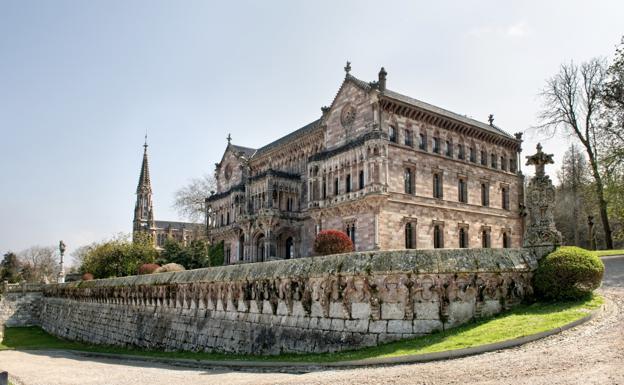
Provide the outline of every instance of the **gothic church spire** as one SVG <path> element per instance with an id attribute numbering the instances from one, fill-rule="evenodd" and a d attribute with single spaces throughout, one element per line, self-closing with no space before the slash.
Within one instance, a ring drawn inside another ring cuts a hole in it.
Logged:
<path id="1" fill-rule="evenodd" d="M 136 200 L 133 224 L 133 232 L 144 231 L 149 231 L 154 225 L 152 202 L 152 192 L 149 171 L 147 148 L 147 134 L 145 138 L 143 158 L 139 179 L 136 192 Z"/>

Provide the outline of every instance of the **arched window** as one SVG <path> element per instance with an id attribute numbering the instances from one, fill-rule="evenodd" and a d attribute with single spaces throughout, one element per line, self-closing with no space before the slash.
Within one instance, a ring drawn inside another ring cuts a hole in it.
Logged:
<path id="1" fill-rule="evenodd" d="M 422 133 L 421 133 L 419 135 L 419 149 L 422 150 L 427 151 L 427 141 L 426 134 Z"/>
<path id="2" fill-rule="evenodd" d="M 467 183 L 465 179 L 461 178 L 458 181 L 458 201 L 463 203 L 467 203 L 468 198 L 467 189 Z"/>
<path id="3" fill-rule="evenodd" d="M 510 209 L 509 198 L 509 187 L 502 187 L 501 190 L 501 195 L 502 203 L 501 201 L 502 207 L 503 209 L 508 210 Z"/>
<path id="4" fill-rule="evenodd" d="M 413 145 L 413 135 L 411 130 L 407 129 L 405 131 L 405 140 L 404 138 L 405 145 L 412 147 Z"/>
<path id="5" fill-rule="evenodd" d="M 443 197 L 442 181 L 442 177 L 441 174 L 437 172 L 433 174 L 433 197 L 436 198 L 442 199 Z"/>
<path id="6" fill-rule="evenodd" d="M 365 171 L 361 170 L 359 172 L 359 188 L 360 190 L 364 188 L 365 183 L 364 178 L 364 172 Z"/>
<path id="7" fill-rule="evenodd" d="M 485 150 L 482 150 L 481 153 L 481 165 L 486 166 L 487 164 L 487 155 Z"/>
<path id="8" fill-rule="evenodd" d="M 285 259 L 290 259 L 294 257 L 294 250 L 293 243 L 294 245 L 293 239 L 292 237 L 288 237 L 286 240 L 285 245 Z"/>
<path id="9" fill-rule="evenodd" d="M 443 237 L 442 230 L 440 225 L 434 225 L 433 234 L 433 238 L 434 248 L 443 248 Z"/>
<path id="10" fill-rule="evenodd" d="M 239 238 L 239 242 L 238 249 L 239 253 L 238 257 L 239 261 L 241 261 L 245 259 L 244 256 L 244 234 L 241 234 Z"/>

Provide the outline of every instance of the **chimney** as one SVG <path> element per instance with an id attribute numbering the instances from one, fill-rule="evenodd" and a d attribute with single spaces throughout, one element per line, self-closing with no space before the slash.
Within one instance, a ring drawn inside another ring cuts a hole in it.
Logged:
<path id="1" fill-rule="evenodd" d="M 385 67 L 382 67 L 379 73 L 378 82 L 379 90 L 383 92 L 386 88 L 386 77 L 387 73 L 384 68 Z"/>

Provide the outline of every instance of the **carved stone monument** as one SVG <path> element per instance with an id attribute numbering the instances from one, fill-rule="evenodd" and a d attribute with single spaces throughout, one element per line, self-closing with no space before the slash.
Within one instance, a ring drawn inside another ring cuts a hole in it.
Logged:
<path id="1" fill-rule="evenodd" d="M 548 175 L 545 174 L 545 165 L 554 163 L 552 154 L 545 154 L 542 150 L 542 146 L 538 142 L 537 149 L 537 153 L 526 157 L 527 161 L 526 165 L 534 165 L 536 170 L 535 176 L 531 178 L 526 190 L 527 223 L 525 228 L 524 241 L 524 247 L 533 249 L 536 256 L 540 258 L 552 251 L 561 244 L 562 240 L 561 233 L 556 229 L 555 225 L 553 212 L 555 199 L 555 189 Z"/>

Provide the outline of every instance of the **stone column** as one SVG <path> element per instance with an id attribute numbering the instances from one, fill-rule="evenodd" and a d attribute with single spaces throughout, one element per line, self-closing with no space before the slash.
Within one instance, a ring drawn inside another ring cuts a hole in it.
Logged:
<path id="1" fill-rule="evenodd" d="M 534 165 L 536 169 L 535 176 L 532 177 L 527 187 L 525 197 L 528 214 L 524 237 L 524 247 L 532 249 L 538 259 L 549 253 L 562 243 L 562 236 L 555 226 L 553 213 L 555 198 L 555 189 L 548 175 L 546 175 L 544 169 L 546 164 L 553 164 L 552 154 L 546 154 L 542 152 L 542 147 L 539 143 L 537 146 L 537 153 L 531 156 L 527 156 L 527 161 L 526 165 Z"/>

